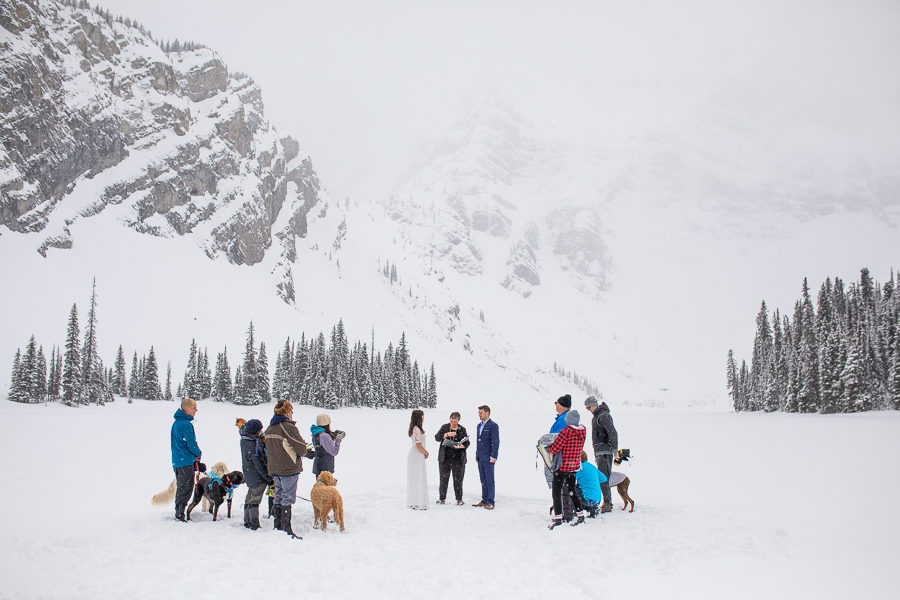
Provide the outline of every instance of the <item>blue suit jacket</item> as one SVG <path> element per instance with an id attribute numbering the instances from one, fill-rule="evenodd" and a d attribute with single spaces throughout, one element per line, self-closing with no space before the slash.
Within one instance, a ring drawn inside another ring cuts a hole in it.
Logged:
<path id="1" fill-rule="evenodd" d="M 485 422 L 482 432 L 477 436 L 476 461 L 488 461 L 492 458 L 497 459 L 499 448 L 499 426 L 490 419 Z M 476 426 L 476 433 L 481 424 Z"/>

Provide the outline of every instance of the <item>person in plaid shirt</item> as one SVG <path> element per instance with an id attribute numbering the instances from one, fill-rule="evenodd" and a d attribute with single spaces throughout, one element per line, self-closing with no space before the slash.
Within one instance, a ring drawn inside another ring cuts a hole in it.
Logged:
<path id="1" fill-rule="evenodd" d="M 548 527 L 551 530 L 562 523 L 562 489 L 563 481 L 567 484 L 577 517 L 571 525 L 576 526 L 584 522 L 585 513 L 581 501 L 574 492 L 576 488 L 576 482 L 575 473 L 581 468 L 581 457 L 586 437 L 586 429 L 580 425 L 580 416 L 577 410 L 570 410 L 566 415 L 565 421 L 567 425 L 558 435 L 555 441 L 546 451 L 553 454 L 559 453 L 561 457 L 561 467 L 553 473 L 552 493 L 554 514 L 552 524 Z"/>

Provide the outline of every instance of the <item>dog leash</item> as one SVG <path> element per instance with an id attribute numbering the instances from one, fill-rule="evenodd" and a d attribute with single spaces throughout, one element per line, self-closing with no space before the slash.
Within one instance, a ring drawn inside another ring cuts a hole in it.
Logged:
<path id="1" fill-rule="evenodd" d="M 298 495 L 294 498 L 306 501 L 311 503 L 311 500 Z"/>

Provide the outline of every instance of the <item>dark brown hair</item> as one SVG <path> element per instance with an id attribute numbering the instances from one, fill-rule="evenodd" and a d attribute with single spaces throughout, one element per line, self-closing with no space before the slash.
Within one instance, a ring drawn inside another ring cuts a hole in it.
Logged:
<path id="1" fill-rule="evenodd" d="M 490 407 L 486 405 L 482 405 L 482 406 L 477 407 L 490 415 L 491 411 Z"/>
<path id="2" fill-rule="evenodd" d="M 412 436 L 414 428 L 417 427 L 424 433 L 423 424 L 424 412 L 419 409 L 414 409 L 411 414 L 411 419 L 408 431 L 408 436 Z"/>

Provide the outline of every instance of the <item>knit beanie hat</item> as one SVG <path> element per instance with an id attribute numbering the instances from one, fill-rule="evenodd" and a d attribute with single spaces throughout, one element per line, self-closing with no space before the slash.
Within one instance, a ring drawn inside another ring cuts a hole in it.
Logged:
<path id="1" fill-rule="evenodd" d="M 580 416 L 577 410 L 571 410 L 566 414 L 565 419 L 567 425 L 578 426 L 580 422 Z"/>
<path id="2" fill-rule="evenodd" d="M 316 425 L 320 427 L 325 427 L 329 425 L 331 421 L 330 417 L 326 414 L 319 414 L 316 419 Z"/>
<path id="3" fill-rule="evenodd" d="M 260 420 L 256 419 L 250 419 L 245 425 L 243 429 L 246 434 L 250 436 L 254 436 L 258 434 L 262 429 L 262 424 Z"/>
<path id="4" fill-rule="evenodd" d="M 584 403 L 585 407 L 598 406 L 598 402 L 595 396 L 591 395 L 591 396 L 587 397 Z"/>
<path id="5" fill-rule="evenodd" d="M 567 409 L 570 409 L 572 404 L 570 394 L 565 395 L 560 397 L 557 401 L 560 405 Z"/>
<path id="6" fill-rule="evenodd" d="M 274 409 L 274 413 L 277 415 L 286 416 L 292 412 L 292 405 L 290 401 L 286 400 L 282 400 L 277 403 Z"/>

